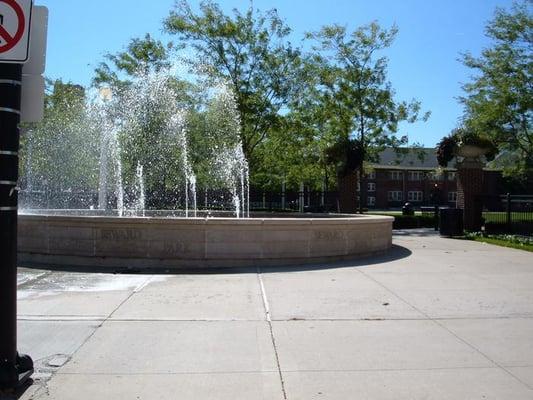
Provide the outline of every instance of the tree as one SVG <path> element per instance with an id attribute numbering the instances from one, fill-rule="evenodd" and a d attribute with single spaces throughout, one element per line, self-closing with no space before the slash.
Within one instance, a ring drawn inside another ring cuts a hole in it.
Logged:
<path id="1" fill-rule="evenodd" d="M 397 33 L 396 27 L 384 29 L 374 22 L 349 33 L 345 27 L 337 25 L 324 26 L 320 31 L 308 34 L 306 37 L 315 41 L 315 54 L 311 58 L 317 72 L 317 86 L 312 88 L 312 100 L 315 111 L 310 122 L 324 129 L 331 148 L 330 155 L 337 154 L 346 165 L 359 171 L 360 182 L 364 176 L 364 162 L 373 160 L 381 150 L 388 146 L 396 147 L 407 143 L 407 136 L 400 137 L 396 135 L 401 121 L 412 123 L 420 119 L 427 120 L 429 113 L 420 116 L 420 103 L 415 100 L 408 102 L 398 102 L 395 98 L 395 93 L 387 79 L 387 58 L 378 56 L 378 52 L 383 51 L 391 45 Z M 362 181 L 361 190 L 360 212 L 362 211 L 365 195 L 365 185 Z M 308 100 L 303 103 L 308 110 L 310 105 Z M 345 146 L 347 151 L 339 151 L 339 146 Z M 345 173 L 349 171 L 345 168 L 340 168 Z M 354 153 L 353 149 L 358 149 L 359 154 Z"/>
<path id="2" fill-rule="evenodd" d="M 127 182 L 134 182 L 138 165 L 142 166 L 146 185 L 148 205 L 159 207 L 166 190 L 174 190 L 178 187 L 183 187 L 188 162 L 184 159 L 188 143 L 179 143 L 181 136 L 178 131 L 188 130 L 193 139 L 201 138 L 192 125 L 186 126 L 179 121 L 178 113 L 195 113 L 202 98 L 196 84 L 172 75 L 170 57 L 172 46 L 166 45 L 147 34 L 142 38 L 132 39 L 123 51 L 113 54 L 107 54 L 104 61 L 96 69 L 92 84 L 97 88 L 105 87 L 111 90 L 113 100 L 107 103 L 107 110 L 121 122 L 119 137 L 122 148 L 128 150 L 121 153 L 123 179 Z"/>
<path id="3" fill-rule="evenodd" d="M 85 105 L 86 99 L 84 88 L 76 84 L 47 80 L 44 113 L 42 122 L 23 125 L 26 132 L 21 139 L 22 144 L 21 165 L 22 185 L 24 189 L 32 191 L 63 193 L 89 192 L 97 188 L 98 176 L 98 171 L 95 167 L 98 156 L 98 142 L 97 137 L 91 129 L 87 129 L 87 117 Z"/>
<path id="4" fill-rule="evenodd" d="M 108 61 L 101 62 L 95 70 L 95 75 L 92 81 L 93 86 L 100 86 L 104 84 L 118 87 L 128 82 L 128 77 L 137 76 L 151 72 L 157 72 L 170 66 L 168 50 L 172 47 L 169 45 L 165 46 L 161 41 L 153 39 L 150 34 L 146 34 L 143 39 L 137 38 L 132 39 L 128 45 L 125 51 L 114 54 L 106 54 L 104 58 Z"/>
<path id="5" fill-rule="evenodd" d="M 236 100 L 242 126 L 241 138 L 244 152 L 249 162 L 253 162 L 253 154 L 256 149 L 280 123 L 280 111 L 286 106 L 291 95 L 296 90 L 294 77 L 299 61 L 299 51 L 285 40 L 291 31 L 274 10 L 263 13 L 253 9 L 252 4 L 244 14 L 235 9 L 232 16 L 225 15 L 216 3 L 208 0 L 200 2 L 200 13 L 195 13 L 187 1 L 177 2 L 174 9 L 164 23 L 167 32 L 177 35 L 178 39 L 195 50 L 194 60 L 188 60 L 197 67 L 205 69 L 206 65 L 211 72 L 231 83 L 236 93 Z"/>
<path id="6" fill-rule="evenodd" d="M 477 73 L 471 81 L 463 86 L 466 95 L 460 99 L 465 108 L 465 124 L 482 136 L 489 137 L 502 153 L 498 160 L 508 160 L 512 172 L 524 173 L 533 169 L 533 134 L 531 130 L 533 102 L 533 17 L 531 11 L 532 0 L 526 0 L 520 3 L 515 3 L 510 11 L 498 8 L 493 18 L 486 27 L 486 34 L 492 41 L 491 46 L 483 50 L 479 58 L 467 53 L 462 56 L 462 62 Z"/>

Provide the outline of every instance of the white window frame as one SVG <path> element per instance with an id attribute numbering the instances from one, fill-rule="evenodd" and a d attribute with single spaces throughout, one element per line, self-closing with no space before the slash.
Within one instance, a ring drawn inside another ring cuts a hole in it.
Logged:
<path id="1" fill-rule="evenodd" d="M 388 191 L 387 197 L 388 199 L 388 201 L 392 202 L 403 201 L 403 192 L 401 191 Z"/>
<path id="2" fill-rule="evenodd" d="M 367 199 L 367 205 L 370 206 L 375 206 L 376 197 L 374 196 L 368 196 Z"/>
<path id="3" fill-rule="evenodd" d="M 376 190 L 376 183 L 370 182 L 368 182 L 367 185 L 367 191 L 370 192 L 375 192 Z"/>
<path id="4" fill-rule="evenodd" d="M 457 192 L 455 191 L 451 191 L 449 192 L 448 193 L 448 202 L 456 202 L 457 200 Z"/>
<path id="5" fill-rule="evenodd" d="M 389 176 L 390 180 L 399 181 L 403 180 L 403 171 L 398 171 L 393 170 L 389 171 Z"/>
<path id="6" fill-rule="evenodd" d="M 423 200 L 423 192 L 421 191 L 409 191 L 408 194 L 408 201 L 413 202 L 422 202 Z"/>
<path id="7" fill-rule="evenodd" d="M 424 178 L 424 172 L 420 171 L 408 171 L 408 180 L 411 181 L 422 181 Z"/>
<path id="8" fill-rule="evenodd" d="M 432 172 L 430 175 L 430 180 L 435 181 L 442 181 L 443 179 L 443 175 L 439 173 L 435 172 Z"/>
<path id="9" fill-rule="evenodd" d="M 374 171 L 372 171 L 368 173 L 367 178 L 367 179 L 371 180 L 375 180 L 376 178 L 376 172 Z"/>

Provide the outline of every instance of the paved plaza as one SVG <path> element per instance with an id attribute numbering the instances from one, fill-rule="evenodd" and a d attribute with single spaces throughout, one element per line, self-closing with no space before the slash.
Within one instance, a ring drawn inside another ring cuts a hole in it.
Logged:
<path id="1" fill-rule="evenodd" d="M 432 399 L 497 399 L 508 400 L 533 399 L 533 254 L 474 242 L 439 238 L 433 231 L 394 232 L 394 248 L 388 255 L 337 264 L 298 267 L 228 270 L 199 274 L 105 274 L 19 269 L 19 349 L 35 358 L 34 384 L 20 397 L 24 399 L 87 400 L 104 399 L 233 400 Z"/>

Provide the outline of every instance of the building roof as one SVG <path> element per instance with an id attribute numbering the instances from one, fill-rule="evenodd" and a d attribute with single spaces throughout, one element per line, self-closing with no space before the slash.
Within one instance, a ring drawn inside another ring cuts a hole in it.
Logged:
<path id="1" fill-rule="evenodd" d="M 436 156 L 436 148 L 398 148 L 400 149 L 387 148 L 379 154 L 379 162 L 371 164 L 375 168 L 402 169 L 422 169 L 427 170 L 440 168 L 439 167 Z M 450 162 L 450 166 L 454 165 L 454 161 Z"/>

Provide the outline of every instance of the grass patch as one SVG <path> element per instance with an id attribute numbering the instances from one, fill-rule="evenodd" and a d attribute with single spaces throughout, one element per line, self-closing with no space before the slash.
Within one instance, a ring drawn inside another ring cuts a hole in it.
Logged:
<path id="1" fill-rule="evenodd" d="M 465 239 L 470 240 L 506 247 L 533 252 L 533 237 L 529 237 L 512 235 L 484 235 L 478 232 L 476 233 L 468 233 L 465 235 Z"/>

